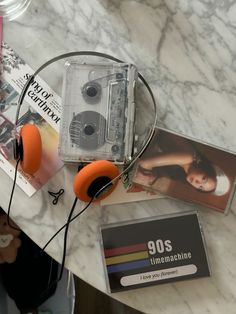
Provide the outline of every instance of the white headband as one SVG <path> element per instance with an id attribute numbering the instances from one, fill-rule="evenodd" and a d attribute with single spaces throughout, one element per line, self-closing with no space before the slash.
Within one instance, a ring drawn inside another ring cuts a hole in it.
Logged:
<path id="1" fill-rule="evenodd" d="M 214 166 L 214 167 L 216 174 L 216 187 L 214 191 L 214 194 L 218 196 L 220 196 L 225 194 L 229 191 L 230 185 L 230 181 L 229 179 L 225 174 L 218 166 Z"/>

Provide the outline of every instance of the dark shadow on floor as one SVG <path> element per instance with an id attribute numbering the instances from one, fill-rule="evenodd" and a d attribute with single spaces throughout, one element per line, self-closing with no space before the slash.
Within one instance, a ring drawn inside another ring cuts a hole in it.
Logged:
<path id="1" fill-rule="evenodd" d="M 75 310 L 74 314 L 143 314 L 143 312 L 138 311 L 119 302 L 115 300 L 91 286 L 86 283 L 80 279 L 74 276 L 75 280 L 76 294 Z"/>

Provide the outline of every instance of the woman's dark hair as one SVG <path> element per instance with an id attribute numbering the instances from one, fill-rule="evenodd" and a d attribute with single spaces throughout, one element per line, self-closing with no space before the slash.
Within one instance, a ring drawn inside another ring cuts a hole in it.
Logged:
<path id="1" fill-rule="evenodd" d="M 203 172 L 207 174 L 207 176 L 212 178 L 215 179 L 216 177 L 216 173 L 215 169 L 213 165 L 208 159 L 203 156 L 200 157 L 200 158 L 192 163 L 192 165 L 194 168 L 202 170 Z"/>
<path id="2" fill-rule="evenodd" d="M 157 167 L 153 169 L 153 173 L 156 177 L 160 178 L 163 177 L 167 177 L 173 180 L 177 181 L 186 182 L 186 174 L 182 167 L 181 167 L 177 165 L 171 165 L 167 166 Z"/>

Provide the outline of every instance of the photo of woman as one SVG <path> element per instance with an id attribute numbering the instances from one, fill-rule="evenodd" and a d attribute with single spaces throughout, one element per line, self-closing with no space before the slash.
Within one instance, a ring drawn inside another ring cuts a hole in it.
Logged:
<path id="1" fill-rule="evenodd" d="M 187 138 L 162 129 L 156 129 L 156 133 L 147 149 L 138 162 L 136 170 L 133 178 L 133 182 L 149 190 L 163 193 L 173 197 L 193 202 L 197 202 L 214 208 L 221 211 L 225 211 L 229 200 L 236 174 L 236 155 L 224 151 L 192 140 Z"/>

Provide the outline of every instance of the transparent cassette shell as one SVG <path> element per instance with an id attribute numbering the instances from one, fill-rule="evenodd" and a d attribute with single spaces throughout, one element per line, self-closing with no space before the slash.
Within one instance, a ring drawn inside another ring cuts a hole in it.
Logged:
<path id="1" fill-rule="evenodd" d="M 135 105 L 134 100 L 135 84 L 138 76 L 136 67 L 132 64 L 116 63 L 101 63 L 93 64 L 81 63 L 74 61 L 66 61 L 65 68 L 62 96 L 62 113 L 60 126 L 59 147 L 59 153 L 60 157 L 63 161 L 68 163 L 79 162 L 90 162 L 94 160 L 104 159 L 112 161 L 117 164 L 122 164 L 131 159 L 133 154 L 134 132 Z"/>

